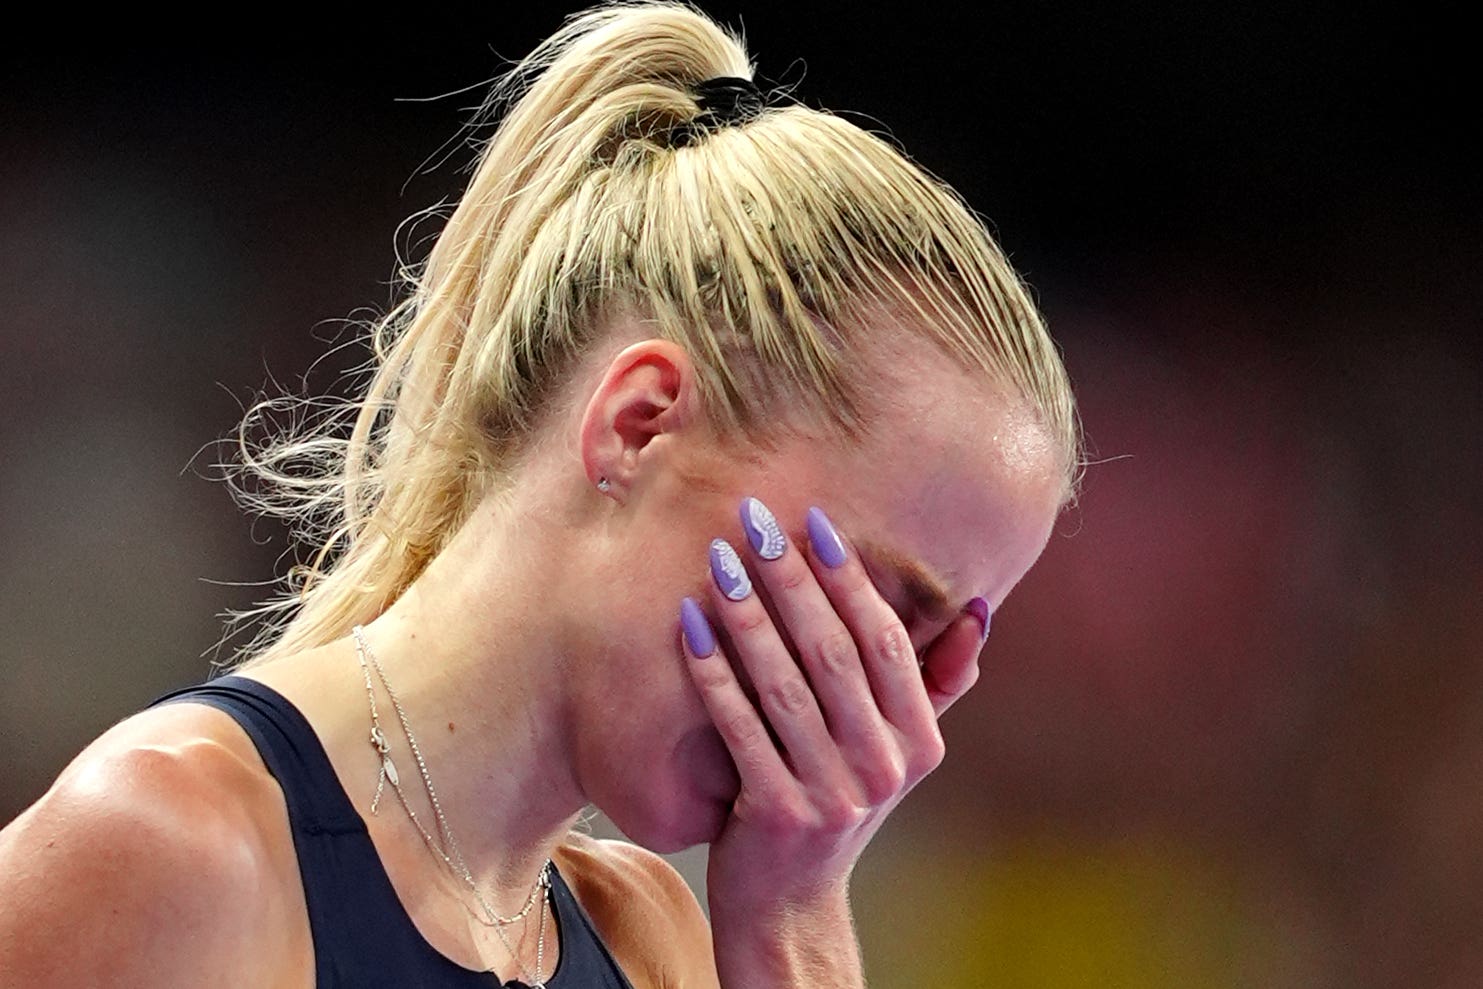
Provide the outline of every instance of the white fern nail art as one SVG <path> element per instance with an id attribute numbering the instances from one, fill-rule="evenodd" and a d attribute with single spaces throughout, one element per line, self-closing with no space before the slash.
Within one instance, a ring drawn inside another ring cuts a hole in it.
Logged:
<path id="1" fill-rule="evenodd" d="M 765 505 L 755 498 L 749 498 L 748 503 L 748 515 L 750 526 L 761 540 L 759 545 L 754 541 L 757 551 L 764 559 L 773 560 L 781 556 L 786 548 L 786 539 L 775 517 Z"/>
<path id="2" fill-rule="evenodd" d="M 716 539 L 712 544 L 713 562 L 719 567 L 718 584 L 728 599 L 739 602 L 750 594 L 752 585 L 743 563 L 736 551 L 724 540 Z"/>

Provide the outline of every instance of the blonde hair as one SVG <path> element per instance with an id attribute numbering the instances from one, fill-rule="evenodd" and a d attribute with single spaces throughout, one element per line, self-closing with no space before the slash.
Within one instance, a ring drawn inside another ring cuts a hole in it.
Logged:
<path id="1" fill-rule="evenodd" d="M 575 16 L 493 87 L 474 124 L 504 117 L 480 151 L 469 186 L 421 267 L 403 267 L 407 296 L 371 328 L 374 374 L 362 399 L 337 405 L 257 447 L 245 438 L 283 405 L 267 402 L 248 412 L 239 435 L 247 507 L 288 521 L 314 556 L 289 572 L 285 596 L 233 617 L 264 624 L 238 656 L 263 661 L 335 640 L 388 608 L 442 549 L 486 493 L 511 482 L 516 459 L 578 357 L 619 317 L 633 316 L 692 355 L 703 403 L 718 426 L 762 442 L 763 410 L 784 407 L 857 432 L 867 416 L 855 360 L 875 313 L 893 312 L 899 325 L 1019 393 L 1037 412 L 1065 456 L 1068 500 L 1080 476 L 1081 440 L 1071 392 L 1059 355 L 1021 282 L 974 213 L 957 196 L 884 140 L 837 116 L 798 105 L 771 106 L 729 126 L 713 126 L 694 94 L 699 82 L 754 75 L 743 42 L 691 7 L 663 1 L 602 6 Z"/>

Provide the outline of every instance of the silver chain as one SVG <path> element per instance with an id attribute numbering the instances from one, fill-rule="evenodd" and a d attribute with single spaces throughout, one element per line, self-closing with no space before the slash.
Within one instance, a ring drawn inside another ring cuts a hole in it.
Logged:
<path id="1" fill-rule="evenodd" d="M 545 922 L 551 887 L 549 859 L 542 867 L 535 884 L 521 909 L 509 917 L 499 916 L 479 889 L 454 838 L 437 796 L 420 750 L 398 698 L 392 689 L 378 660 L 365 641 L 362 625 L 352 627 L 358 661 L 363 673 L 371 714 L 370 742 L 382 759 L 376 792 L 371 804 L 371 814 L 377 814 L 385 783 L 389 781 L 401 804 L 428 847 L 467 885 L 485 916 L 469 911 L 484 926 L 493 928 L 506 949 L 522 971 L 522 977 L 532 989 L 546 989 L 543 980 Z M 391 700 L 417 765 L 435 815 L 441 843 L 428 832 L 409 803 L 400 785 L 399 776 L 391 757 L 388 744 L 379 724 L 379 714 L 371 678 L 371 667 L 375 668 L 377 678 Z M 539 900 L 536 968 L 533 974 L 525 969 L 524 963 L 502 928 L 525 920 Z"/>

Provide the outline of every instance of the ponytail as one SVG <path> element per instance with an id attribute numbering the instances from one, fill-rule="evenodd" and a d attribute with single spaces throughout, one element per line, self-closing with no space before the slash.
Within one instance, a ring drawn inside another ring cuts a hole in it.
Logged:
<path id="1" fill-rule="evenodd" d="M 689 6 L 649 2 L 608 5 L 576 16 L 496 84 L 472 124 L 500 123 L 481 149 L 471 182 L 423 264 L 403 269 L 406 297 L 370 329 L 374 374 L 364 395 L 300 423 L 261 446 L 247 441 L 284 403 L 276 400 L 251 409 L 240 428 L 240 498 L 249 509 L 287 520 L 311 557 L 290 572 L 284 596 L 233 616 L 234 623 L 262 622 L 257 635 L 237 656 L 259 663 L 338 639 L 387 609 L 439 553 L 488 493 L 513 483 L 517 459 L 540 428 L 549 397 L 565 382 L 576 360 L 621 316 L 633 317 L 690 352 L 708 415 L 754 439 L 779 424 L 778 408 L 856 432 L 864 422 L 862 388 L 850 372 L 860 336 L 883 309 L 968 365 L 1004 379 L 1033 402 L 1066 451 L 1068 473 L 1079 460 L 1079 435 L 1064 368 L 1022 285 L 970 209 L 886 142 L 833 115 L 797 106 L 769 106 L 745 93 L 754 73 L 741 41 Z M 731 105 L 719 114 L 716 99 L 729 88 Z"/>

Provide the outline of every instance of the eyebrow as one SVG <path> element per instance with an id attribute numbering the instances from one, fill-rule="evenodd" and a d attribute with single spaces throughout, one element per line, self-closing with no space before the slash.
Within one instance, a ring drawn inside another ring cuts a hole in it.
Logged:
<path id="1" fill-rule="evenodd" d="M 949 620 L 960 610 L 953 605 L 946 583 L 935 571 L 911 557 L 889 546 L 867 540 L 860 540 L 859 546 L 878 566 L 893 573 L 913 606 L 927 616 L 935 620 Z"/>

